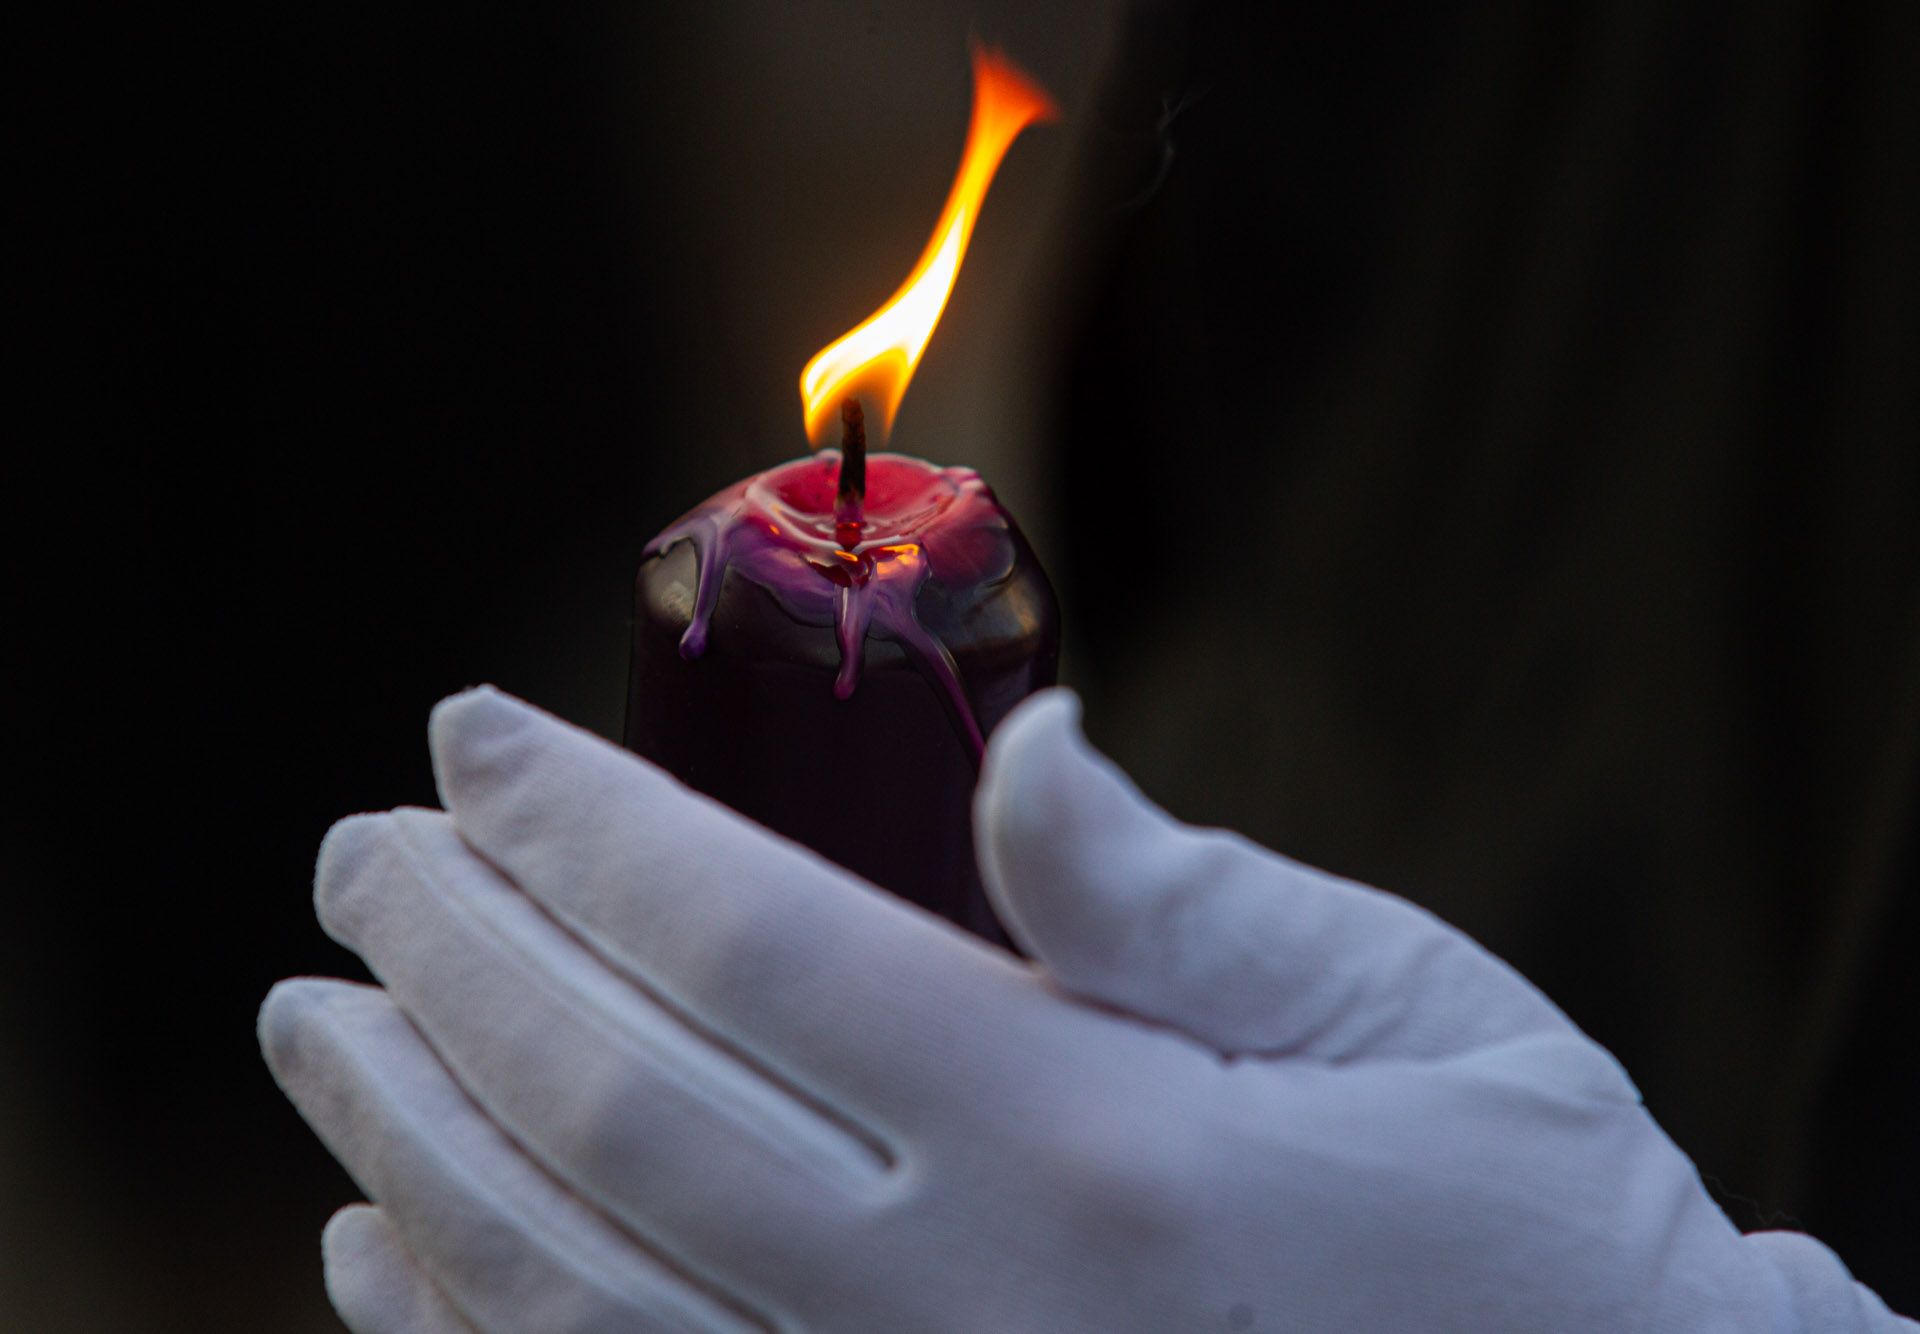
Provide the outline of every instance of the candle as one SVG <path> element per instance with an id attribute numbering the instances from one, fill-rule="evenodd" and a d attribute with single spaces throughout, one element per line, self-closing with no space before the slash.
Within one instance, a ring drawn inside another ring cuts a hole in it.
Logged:
<path id="1" fill-rule="evenodd" d="M 991 940 L 1005 942 L 981 891 L 971 839 L 970 803 L 985 739 L 1019 700 L 1056 679 L 1059 633 L 1055 595 L 1019 528 L 977 473 L 893 453 L 867 454 L 866 399 L 877 405 L 886 432 L 950 293 L 984 196 L 1002 157 L 1023 127 L 1053 114 L 1047 95 L 996 52 L 976 47 L 974 110 L 961 166 L 935 232 L 912 275 L 879 311 L 817 355 L 801 374 L 803 418 L 816 448 L 838 423 L 841 444 L 738 482 L 689 512 L 648 544 L 637 582 L 626 744 L 693 787 L 900 895 Z"/>

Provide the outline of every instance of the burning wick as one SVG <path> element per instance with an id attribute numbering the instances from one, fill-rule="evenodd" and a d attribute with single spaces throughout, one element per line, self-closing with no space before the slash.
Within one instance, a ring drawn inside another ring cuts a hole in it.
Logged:
<path id="1" fill-rule="evenodd" d="M 866 489 L 866 436 L 864 411 L 857 397 L 847 396 L 841 404 L 842 439 L 841 444 L 842 457 L 838 473 L 837 508 L 843 517 L 849 515 L 857 523 Z"/>

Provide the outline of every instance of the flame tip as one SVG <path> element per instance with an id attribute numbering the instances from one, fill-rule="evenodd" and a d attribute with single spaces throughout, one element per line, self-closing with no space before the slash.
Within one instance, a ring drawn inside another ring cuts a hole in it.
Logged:
<path id="1" fill-rule="evenodd" d="M 1058 105 L 1044 86 L 998 44 L 981 39 L 977 35 L 970 40 L 972 62 L 975 76 L 976 105 L 981 92 L 981 86 L 989 77 L 994 81 L 996 90 L 1003 95 L 1018 94 L 1032 105 L 1030 123 L 1051 123 L 1058 120 L 1060 113 Z"/>
<path id="2" fill-rule="evenodd" d="M 883 432 L 889 432 L 904 391 L 943 311 L 954 284 L 983 201 L 999 165 L 1014 140 L 1028 125 L 1058 119 L 1058 107 L 1046 91 L 998 48 L 975 37 L 971 43 L 974 84 L 973 106 L 963 157 L 939 222 L 912 273 L 885 305 L 808 361 L 799 378 L 809 444 L 817 449 L 830 430 L 841 400 L 850 395 L 873 399 Z"/>

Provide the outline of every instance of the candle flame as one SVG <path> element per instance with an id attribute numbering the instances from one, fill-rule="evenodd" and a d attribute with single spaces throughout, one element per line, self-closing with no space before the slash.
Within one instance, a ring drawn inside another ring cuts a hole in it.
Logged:
<path id="1" fill-rule="evenodd" d="M 882 431 L 889 430 L 908 383 L 948 300 L 985 196 L 1001 160 L 1019 133 L 1030 124 L 1053 119 L 1058 112 L 1049 94 L 996 49 L 976 44 L 973 50 L 974 105 L 962 160 L 942 215 L 920 260 L 901 288 L 873 315 L 818 353 L 803 369 L 800 383 L 807 434 L 815 448 L 823 443 L 846 397 L 865 392 L 878 402 Z"/>

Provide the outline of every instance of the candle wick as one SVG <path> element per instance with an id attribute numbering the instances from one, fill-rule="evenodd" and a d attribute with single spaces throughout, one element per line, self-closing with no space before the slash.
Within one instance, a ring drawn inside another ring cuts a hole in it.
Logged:
<path id="1" fill-rule="evenodd" d="M 841 445 L 842 456 L 838 476 L 838 509 L 857 520 L 866 489 L 866 434 L 863 408 L 857 398 L 850 396 L 843 400 L 841 407 L 842 436 Z"/>

